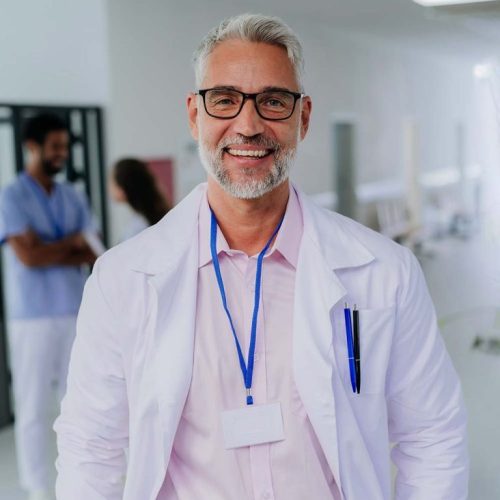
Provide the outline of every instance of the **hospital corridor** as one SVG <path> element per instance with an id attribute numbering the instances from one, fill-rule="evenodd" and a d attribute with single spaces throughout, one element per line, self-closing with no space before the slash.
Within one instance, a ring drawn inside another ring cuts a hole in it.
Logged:
<path id="1" fill-rule="evenodd" d="M 319 500 L 403 500 L 413 498 L 496 500 L 500 498 L 500 229 L 500 0 L 288 0 L 254 1 L 88 0 L 79 3 L 60 0 L 0 0 L 0 500 Z"/>

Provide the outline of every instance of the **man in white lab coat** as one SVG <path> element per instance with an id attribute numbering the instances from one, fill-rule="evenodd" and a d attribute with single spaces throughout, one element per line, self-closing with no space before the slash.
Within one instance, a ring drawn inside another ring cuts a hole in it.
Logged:
<path id="1" fill-rule="evenodd" d="M 398 468 L 395 497 L 399 500 L 464 500 L 467 496 L 468 466 L 465 415 L 459 381 L 438 332 L 434 310 L 419 265 L 409 251 L 346 218 L 318 208 L 288 182 L 288 172 L 298 143 L 307 134 L 312 100 L 302 91 L 302 51 L 295 34 L 279 19 L 245 14 L 223 22 L 206 36 L 194 57 L 198 90 L 187 97 L 189 124 L 209 177 L 158 224 L 100 257 L 86 286 L 70 368 L 68 391 L 56 427 L 59 448 L 57 494 L 58 500 L 167 500 L 306 499 L 384 500 L 391 498 L 390 457 Z"/>

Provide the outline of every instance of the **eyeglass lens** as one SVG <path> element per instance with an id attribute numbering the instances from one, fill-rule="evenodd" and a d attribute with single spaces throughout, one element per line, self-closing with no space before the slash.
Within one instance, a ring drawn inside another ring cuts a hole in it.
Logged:
<path id="1" fill-rule="evenodd" d="M 258 112 L 265 118 L 274 119 L 281 119 L 288 118 L 293 112 L 295 102 L 295 98 L 293 94 L 283 91 L 267 91 L 257 95 L 255 100 Z M 240 111 L 243 104 L 244 96 L 238 92 L 226 89 L 211 89 L 205 93 L 205 104 L 208 113 L 216 117 L 225 118 L 235 117 Z"/>

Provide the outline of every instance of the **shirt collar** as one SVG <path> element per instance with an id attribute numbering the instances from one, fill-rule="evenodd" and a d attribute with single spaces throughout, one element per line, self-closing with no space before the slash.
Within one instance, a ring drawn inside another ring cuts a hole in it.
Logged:
<path id="1" fill-rule="evenodd" d="M 297 194 L 294 188 L 290 184 L 290 194 L 282 225 L 279 231 L 274 244 L 268 254 L 278 251 L 295 269 L 297 266 L 300 244 L 303 230 L 303 219 L 300 205 Z M 211 214 L 206 192 L 200 206 L 199 219 L 199 269 L 212 261 L 210 246 L 210 236 Z M 224 252 L 229 253 L 230 249 L 226 239 L 218 227 L 217 232 L 217 254 Z"/>

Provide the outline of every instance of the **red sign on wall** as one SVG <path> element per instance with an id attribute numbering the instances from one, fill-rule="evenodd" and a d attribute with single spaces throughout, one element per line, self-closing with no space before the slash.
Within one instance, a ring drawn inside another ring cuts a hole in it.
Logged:
<path id="1" fill-rule="evenodd" d="M 172 158 L 159 158 L 157 159 L 147 159 L 143 160 L 147 163 L 149 169 L 156 179 L 160 189 L 166 198 L 171 207 L 175 202 L 174 170 L 174 163 Z"/>

